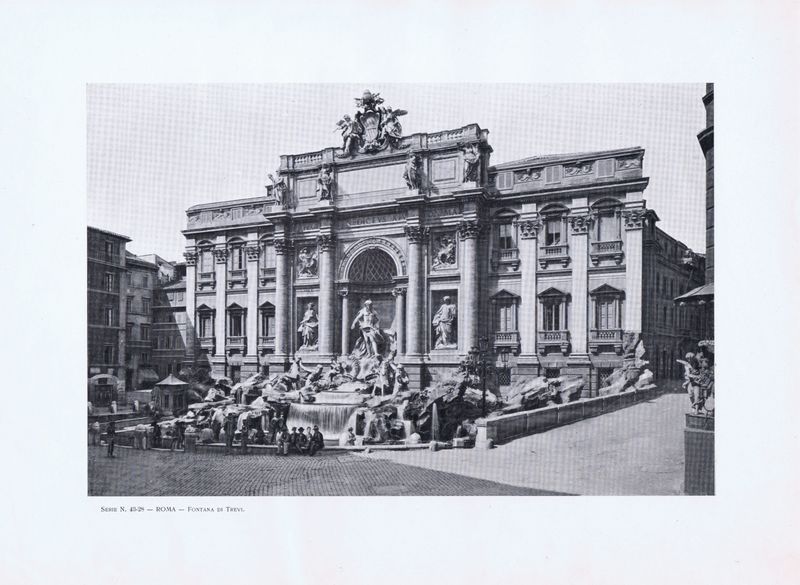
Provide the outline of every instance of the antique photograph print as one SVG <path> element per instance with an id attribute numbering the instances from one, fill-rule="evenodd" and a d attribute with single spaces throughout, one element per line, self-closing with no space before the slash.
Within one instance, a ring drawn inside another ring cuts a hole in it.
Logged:
<path id="1" fill-rule="evenodd" d="M 90 496 L 215 496 L 714 495 L 714 341 L 713 84 L 358 84 L 173 85 L 89 84 L 87 91 L 87 398 L 88 492 Z"/>

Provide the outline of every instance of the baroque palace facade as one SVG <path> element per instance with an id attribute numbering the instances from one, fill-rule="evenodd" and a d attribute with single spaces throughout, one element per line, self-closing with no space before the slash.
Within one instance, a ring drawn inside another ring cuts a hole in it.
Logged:
<path id="1" fill-rule="evenodd" d="M 630 335 L 652 336 L 645 307 L 656 292 L 657 266 L 693 278 L 681 251 L 656 261 L 647 255 L 661 253 L 657 214 L 648 209 L 643 195 L 649 180 L 642 176 L 642 148 L 537 157 L 491 166 L 488 131 L 474 124 L 452 130 L 403 136 L 398 118 L 407 112 L 386 107 L 378 94 L 364 92 L 354 117 L 341 120 L 343 146 L 283 157 L 266 196 L 194 206 L 187 211 L 186 246 L 187 358 L 234 379 L 260 371 L 286 371 L 292 356 L 302 356 L 305 365 L 328 364 L 333 357 L 350 353 L 365 334 L 361 310 L 369 299 L 383 354 L 394 350 L 414 383 L 421 384 L 453 368 L 484 337 L 503 366 L 501 384 L 527 376 L 581 374 L 593 388 L 623 360 L 623 346 Z"/>

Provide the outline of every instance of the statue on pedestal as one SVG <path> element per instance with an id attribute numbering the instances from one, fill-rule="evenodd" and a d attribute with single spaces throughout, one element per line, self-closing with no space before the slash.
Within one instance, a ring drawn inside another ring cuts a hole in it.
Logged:
<path id="1" fill-rule="evenodd" d="M 302 345 L 300 349 L 315 349 L 317 345 L 318 320 L 315 309 L 314 303 L 308 303 L 302 320 L 298 328 L 298 332 L 302 335 Z"/>
<path id="2" fill-rule="evenodd" d="M 268 173 L 268 177 L 273 185 L 265 187 L 270 190 L 275 198 L 277 203 L 283 210 L 288 206 L 287 198 L 287 193 L 288 187 L 285 181 L 285 178 L 281 176 L 277 179 L 270 173 Z"/>
<path id="3" fill-rule="evenodd" d="M 353 152 L 359 148 L 364 130 L 364 128 L 358 120 L 353 120 L 349 115 L 345 114 L 341 120 L 337 122 L 337 126 L 341 132 L 343 141 L 343 152 L 342 157 L 350 156 Z"/>
<path id="4" fill-rule="evenodd" d="M 409 190 L 418 190 L 420 187 L 420 178 L 418 168 L 418 160 L 416 155 L 413 154 L 408 157 L 403 175 L 403 177 Z"/>
<path id="5" fill-rule="evenodd" d="M 464 166 L 464 182 L 472 181 L 477 182 L 479 181 L 480 155 L 476 144 L 468 145 L 463 152 Z"/>
<path id="6" fill-rule="evenodd" d="M 363 307 L 356 316 L 351 325 L 351 329 L 355 329 L 357 325 L 361 334 L 352 353 L 359 356 L 374 356 L 380 354 L 380 348 L 383 342 L 383 336 L 379 328 L 380 323 L 378 315 L 372 308 L 372 300 L 366 300 Z"/>
<path id="7" fill-rule="evenodd" d="M 319 200 L 319 201 L 332 200 L 333 177 L 329 165 L 323 165 L 317 178 L 317 185 L 316 190 Z"/>
<path id="8" fill-rule="evenodd" d="M 450 347 L 455 347 L 457 343 L 454 336 L 454 330 L 457 318 L 457 312 L 456 305 L 452 303 L 449 296 L 444 296 L 440 307 L 434 316 L 432 322 L 436 336 L 435 343 L 435 349 Z"/>

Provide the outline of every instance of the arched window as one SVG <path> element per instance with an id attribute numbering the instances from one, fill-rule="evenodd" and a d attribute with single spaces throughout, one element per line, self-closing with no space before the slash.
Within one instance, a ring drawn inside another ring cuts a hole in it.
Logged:
<path id="1" fill-rule="evenodd" d="M 351 282 L 378 283 L 387 283 L 392 282 L 396 273 L 396 267 L 394 261 L 384 250 L 372 249 L 361 253 L 353 262 L 349 270 L 348 278 Z"/>

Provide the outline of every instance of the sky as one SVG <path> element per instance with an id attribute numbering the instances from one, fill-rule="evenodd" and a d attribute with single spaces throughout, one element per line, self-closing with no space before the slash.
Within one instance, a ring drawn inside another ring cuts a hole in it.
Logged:
<path id="1" fill-rule="evenodd" d="M 696 136 L 705 126 L 704 84 L 358 84 L 224 84 L 202 85 L 93 84 L 87 86 L 87 169 L 88 225 L 130 236 L 129 250 L 137 254 L 155 253 L 167 259 L 181 260 L 184 247 L 185 210 L 192 205 L 264 195 L 267 175 L 279 166 L 279 155 L 308 152 L 342 144 L 335 125 L 344 113 L 354 114 L 354 100 L 367 88 L 382 95 L 387 105 L 409 111 L 401 120 L 405 134 L 453 129 L 473 122 L 488 130 L 492 149 L 491 165 L 532 156 L 642 146 L 645 150 L 643 172 L 651 181 L 644 195 L 648 206 L 661 217 L 660 227 L 696 251 L 705 252 L 705 165 Z"/>

